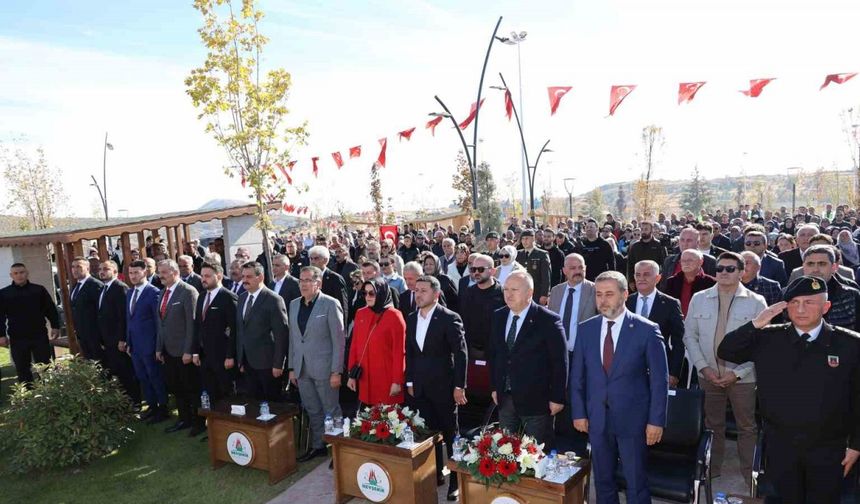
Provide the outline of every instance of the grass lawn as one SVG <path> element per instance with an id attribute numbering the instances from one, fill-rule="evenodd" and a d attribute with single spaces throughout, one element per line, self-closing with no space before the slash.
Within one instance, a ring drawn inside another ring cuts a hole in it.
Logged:
<path id="1" fill-rule="evenodd" d="M 171 420 L 154 426 L 136 423 L 134 427 L 137 432 L 128 444 L 113 454 L 84 467 L 20 476 L 0 475 L 0 502 L 21 503 L 185 503 L 212 502 L 263 503 L 276 496 L 325 459 L 318 459 L 299 466 L 298 471 L 277 485 L 269 486 L 267 473 L 230 464 L 213 471 L 209 463 L 208 444 L 188 437 L 186 431 L 164 435 L 163 430 Z M 1 394 L 5 398 L 15 380 L 14 368 L 10 365 L 8 350 L 0 347 L 0 364 L 3 376 Z"/>

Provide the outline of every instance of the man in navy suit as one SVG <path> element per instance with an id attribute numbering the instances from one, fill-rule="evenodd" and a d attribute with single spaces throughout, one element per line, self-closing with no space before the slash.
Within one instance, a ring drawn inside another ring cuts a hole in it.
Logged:
<path id="1" fill-rule="evenodd" d="M 126 294 L 127 321 L 126 334 L 118 344 L 119 351 L 129 351 L 139 384 L 149 408 L 140 419 L 148 419 L 149 423 L 157 423 L 168 419 L 166 386 L 162 374 L 161 366 L 157 361 L 155 355 L 159 318 L 158 313 L 158 304 L 159 290 L 146 281 L 146 263 L 141 260 L 131 262 L 128 272 L 131 287 Z"/>
<path id="2" fill-rule="evenodd" d="M 651 503 L 646 470 L 647 447 L 660 442 L 666 420 L 668 377 L 666 354 L 658 325 L 627 310 L 625 304 L 628 294 L 628 285 L 625 275 L 615 271 L 606 271 L 595 278 L 595 292 L 599 315 L 579 324 L 570 381 L 570 390 L 574 427 L 581 432 L 587 432 L 591 443 L 597 501 L 602 504 L 618 504 L 619 500 L 615 478 L 619 456 L 627 486 L 627 503 Z"/>
<path id="3" fill-rule="evenodd" d="M 565 333 L 559 316 L 532 301 L 534 290 L 534 281 L 526 271 L 515 271 L 505 280 L 504 295 L 506 306 L 495 311 L 492 317 L 490 339 L 487 352 L 491 381 L 490 385 L 493 401 L 498 405 L 500 426 L 512 432 L 519 432 L 521 426 L 526 434 L 533 436 L 548 449 L 554 445 L 553 417 L 563 409 L 568 363 Z"/>

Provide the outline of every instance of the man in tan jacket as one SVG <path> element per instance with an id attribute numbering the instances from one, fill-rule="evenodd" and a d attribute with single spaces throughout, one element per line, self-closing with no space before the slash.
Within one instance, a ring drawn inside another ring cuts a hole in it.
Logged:
<path id="1" fill-rule="evenodd" d="M 719 256 L 716 268 L 717 285 L 693 295 L 685 321 L 685 335 L 683 339 L 691 363 L 698 371 L 700 385 L 705 394 L 705 427 L 714 431 L 711 464 L 712 477 L 720 475 L 724 455 L 726 420 L 726 403 L 730 401 L 738 430 L 738 449 L 740 460 L 740 470 L 746 482 L 750 484 L 752 461 L 756 438 L 755 407 L 756 402 L 754 366 L 752 362 L 734 363 L 718 359 L 715 352 L 726 334 L 753 319 L 768 306 L 763 297 L 745 288 L 740 281 L 745 266 L 742 256 L 732 252 L 725 252 Z"/>

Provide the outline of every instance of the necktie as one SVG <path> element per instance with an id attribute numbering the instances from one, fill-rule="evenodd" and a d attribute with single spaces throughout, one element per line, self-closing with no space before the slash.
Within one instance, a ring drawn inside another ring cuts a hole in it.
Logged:
<path id="1" fill-rule="evenodd" d="M 614 355 L 614 345 L 612 337 L 612 326 L 614 325 L 614 321 L 607 321 L 607 331 L 605 337 L 603 348 L 603 365 L 604 371 L 608 374 L 611 367 Z"/>
<path id="2" fill-rule="evenodd" d="M 71 295 L 71 301 L 74 301 L 76 297 L 79 290 L 80 290 L 81 284 L 82 283 L 78 282 L 73 289 Z"/>
<path id="3" fill-rule="evenodd" d="M 130 312 L 133 316 L 135 309 L 136 304 L 138 297 L 139 291 L 138 289 L 134 289 L 133 298 L 132 296 Z"/>
<path id="4" fill-rule="evenodd" d="M 648 297 L 643 297 L 642 300 L 642 304 L 639 315 L 640 315 L 647 318 L 649 312 L 648 309 Z"/>
<path id="5" fill-rule="evenodd" d="M 563 311 L 563 321 L 565 333 L 569 342 L 570 339 L 570 327 L 572 315 L 573 299 L 575 288 L 569 286 L 568 292 Z"/>
<path id="6" fill-rule="evenodd" d="M 245 310 L 243 316 L 243 320 L 246 321 L 253 305 L 254 300 L 254 296 L 253 295 L 249 295 L 245 306 Z"/>
<path id="7" fill-rule="evenodd" d="M 102 304 L 103 298 L 108 287 L 107 285 L 104 285 L 101 290 L 101 291 L 98 304 L 98 308 L 100 309 Z"/>
<path id="8" fill-rule="evenodd" d="M 514 315 L 511 325 L 506 338 L 506 343 L 509 350 L 513 348 L 516 339 L 517 331 L 517 322 L 519 318 L 519 315 Z"/>
<path id="9" fill-rule="evenodd" d="M 171 289 L 169 289 L 165 291 L 160 309 L 160 315 L 162 319 L 164 319 L 166 315 L 167 308 L 169 297 L 171 293 Z"/>
<path id="10" fill-rule="evenodd" d="M 205 320 L 207 312 L 211 301 L 211 291 L 207 293 L 207 295 L 206 300 L 203 308 L 202 315 L 202 320 L 206 321 Z"/>

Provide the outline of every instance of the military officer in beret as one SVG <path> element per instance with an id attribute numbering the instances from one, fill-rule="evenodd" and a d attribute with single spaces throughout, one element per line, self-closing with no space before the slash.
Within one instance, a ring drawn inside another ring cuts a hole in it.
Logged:
<path id="1" fill-rule="evenodd" d="M 546 251 L 535 246 L 535 231 L 531 229 L 527 229 L 521 232 L 521 243 L 523 248 L 517 254 L 516 260 L 520 265 L 524 266 L 534 281 L 534 286 L 533 301 L 542 306 L 546 306 L 548 302 L 551 286 L 551 265 L 548 253 Z"/>
<path id="2" fill-rule="evenodd" d="M 823 316 L 830 308 L 826 281 L 818 277 L 804 276 L 795 280 L 786 288 L 783 301 L 770 306 L 750 322 L 727 334 L 718 349 L 718 357 L 733 362 L 753 361 L 756 369 L 759 401 L 767 442 L 766 459 L 768 480 L 773 483 L 779 498 L 786 504 L 810 502 L 823 503 L 839 503 L 843 480 L 860 456 L 860 334 L 825 322 Z M 768 323 L 785 309 L 790 323 L 774 325 Z"/>

